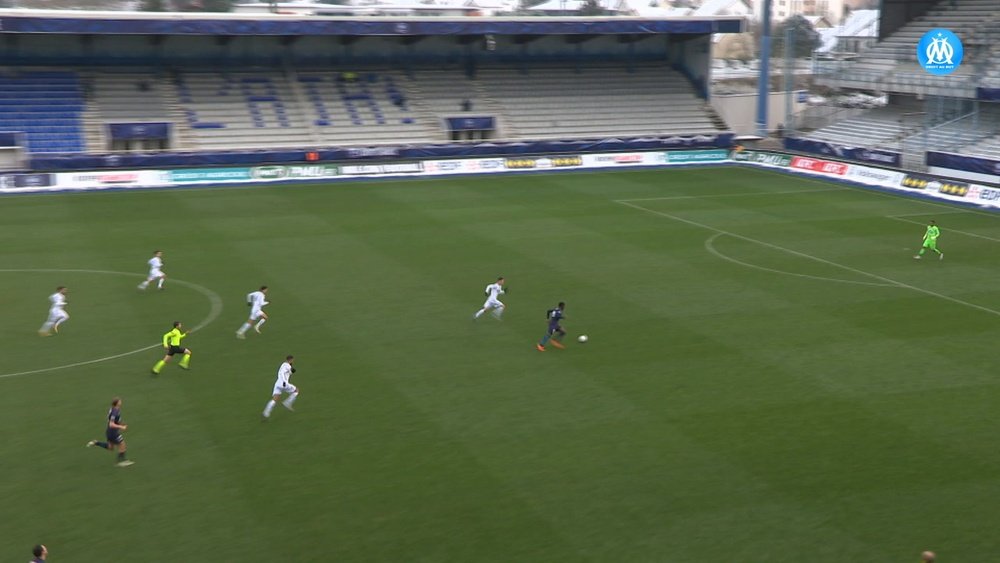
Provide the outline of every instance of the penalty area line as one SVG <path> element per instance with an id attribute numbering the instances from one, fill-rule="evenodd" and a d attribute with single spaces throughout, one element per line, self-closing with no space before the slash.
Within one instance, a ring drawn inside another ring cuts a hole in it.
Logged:
<path id="1" fill-rule="evenodd" d="M 1000 242 L 1000 239 L 956 229 L 949 228 L 946 232 L 959 234 L 967 236 L 996 242 Z M 907 215 L 888 215 L 887 218 L 903 222 L 924 226 L 926 225 L 926 223 L 905 218 Z"/>
<path id="2" fill-rule="evenodd" d="M 705 242 L 704 246 L 708 252 L 722 259 L 741 266 L 777 274 L 790 276 L 819 281 L 843 283 L 879 287 L 897 287 L 893 284 L 884 282 L 850 280 L 812 275 L 775 269 L 743 261 L 729 256 L 719 251 L 715 246 L 715 241 L 720 237 L 728 235 L 717 232 L 709 237 Z"/>
<path id="3" fill-rule="evenodd" d="M 843 188 L 836 187 L 836 188 L 805 190 L 773 191 L 767 192 L 755 192 L 749 193 L 745 192 L 717 194 L 691 195 L 668 196 L 645 198 L 635 198 L 612 200 L 616 203 L 624 203 L 642 201 L 659 201 L 670 200 L 693 199 L 736 197 L 747 197 L 777 195 L 804 194 L 834 192 L 844 192 Z"/>
<path id="4" fill-rule="evenodd" d="M 898 287 L 907 289 L 997 316 L 1000 316 L 1000 311 L 966 301 L 879 275 L 781 246 L 771 243 L 720 229 L 695 221 L 623 201 L 615 201 L 615 203 L 648 213 L 663 217 L 692 226 L 727 235 L 738 239 L 757 244 L 793 255 L 811 260 L 875 279 Z"/>

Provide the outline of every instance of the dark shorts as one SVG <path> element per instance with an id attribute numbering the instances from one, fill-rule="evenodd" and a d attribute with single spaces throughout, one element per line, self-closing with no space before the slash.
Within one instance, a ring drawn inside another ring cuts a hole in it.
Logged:
<path id="1" fill-rule="evenodd" d="M 167 353 L 168 356 L 172 356 L 176 354 L 184 354 L 186 349 L 182 346 L 169 346 Z"/>
<path id="2" fill-rule="evenodd" d="M 558 325 L 550 325 L 548 328 L 548 334 L 553 334 L 557 332 L 561 333 L 565 333 L 564 332 L 560 325 L 556 324 Z"/>
<path id="3" fill-rule="evenodd" d="M 124 437 L 119 431 L 111 429 L 106 430 L 106 438 L 109 444 L 119 444 L 124 442 Z"/>

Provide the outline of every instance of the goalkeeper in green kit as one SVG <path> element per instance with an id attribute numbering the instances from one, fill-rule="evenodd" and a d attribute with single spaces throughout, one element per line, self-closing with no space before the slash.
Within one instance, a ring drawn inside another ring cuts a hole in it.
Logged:
<path id="1" fill-rule="evenodd" d="M 929 249 L 938 254 L 939 259 L 943 259 L 944 255 L 942 251 L 937 248 L 937 239 L 940 234 L 940 230 L 934 220 L 930 220 L 923 238 L 923 244 L 918 254 L 913 257 L 916 259 L 921 259 L 925 251 Z"/>

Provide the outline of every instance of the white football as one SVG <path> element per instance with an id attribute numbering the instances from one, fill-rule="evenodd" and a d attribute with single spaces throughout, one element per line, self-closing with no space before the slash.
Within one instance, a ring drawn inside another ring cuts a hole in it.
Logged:
<path id="1" fill-rule="evenodd" d="M 577 339 L 579 343 L 586 343 L 588 340 L 588 336 L 586 335 L 579 335 Z"/>

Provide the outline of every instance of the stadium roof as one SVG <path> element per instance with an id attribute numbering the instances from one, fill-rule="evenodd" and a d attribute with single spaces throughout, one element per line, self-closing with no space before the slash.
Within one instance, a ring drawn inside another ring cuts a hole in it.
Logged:
<path id="1" fill-rule="evenodd" d="M 876 10 L 857 10 L 850 13 L 847 19 L 838 27 L 838 36 L 845 37 L 878 37 L 880 11 Z"/>
<path id="2" fill-rule="evenodd" d="M 753 9 L 746 0 L 706 0 L 691 14 L 699 17 L 717 15 L 748 15 L 753 13 Z"/>
<path id="3" fill-rule="evenodd" d="M 562 34 L 592 35 L 611 34 L 666 34 L 738 33 L 744 30 L 744 19 L 736 17 L 696 17 L 648 18 L 629 16 L 599 17 L 431 17 L 409 16 L 333 17 L 296 14 L 221 13 L 98 12 L 0 9 L 0 28 L 6 33 L 131 35 L 343 35 L 368 36 L 459 35 L 494 34 L 499 35 Z"/>
<path id="4" fill-rule="evenodd" d="M 879 10 L 858 10 L 851 13 L 841 25 L 830 28 L 816 29 L 820 36 L 821 42 L 818 52 L 826 53 L 836 51 L 840 38 L 878 38 Z"/>

